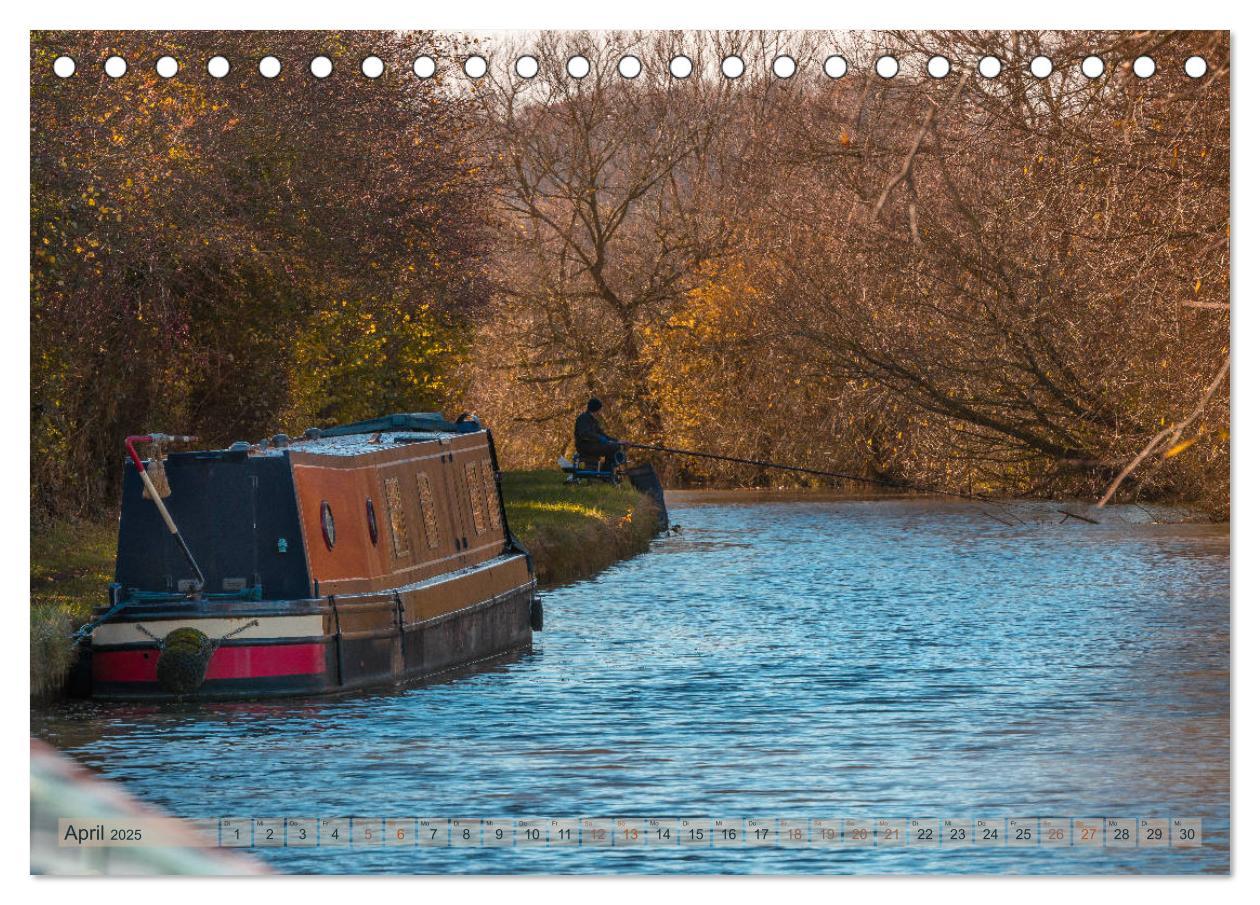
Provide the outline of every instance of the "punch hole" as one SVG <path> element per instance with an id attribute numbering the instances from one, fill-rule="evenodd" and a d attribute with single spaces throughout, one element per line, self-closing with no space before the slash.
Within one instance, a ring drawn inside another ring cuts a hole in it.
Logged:
<path id="1" fill-rule="evenodd" d="M 727 55 L 721 62 L 721 70 L 723 75 L 729 79 L 735 79 L 741 77 L 745 70 L 745 64 L 742 58 L 737 55 Z"/>
<path id="2" fill-rule="evenodd" d="M 618 63 L 618 72 L 623 78 L 630 79 L 638 77 L 642 71 L 642 64 L 639 58 L 633 55 L 626 55 L 621 57 Z"/>
<path id="3" fill-rule="evenodd" d="M 77 67 L 75 61 L 70 56 L 62 55 L 55 59 L 53 65 L 53 71 L 56 76 L 63 79 L 71 77 L 75 72 Z"/>
<path id="4" fill-rule="evenodd" d="M 228 75 L 231 68 L 230 63 L 226 57 L 219 55 L 208 60 L 206 65 L 208 74 L 217 79 L 221 79 Z"/>
<path id="5" fill-rule="evenodd" d="M 1202 56 L 1194 55 L 1186 59 L 1184 66 L 1184 70 L 1187 76 L 1194 79 L 1200 78 L 1207 73 L 1207 62 Z"/>
<path id="6" fill-rule="evenodd" d="M 1133 63 L 1133 71 L 1136 76 L 1141 79 L 1147 79 L 1154 75 L 1156 71 L 1156 64 L 1153 58 L 1147 55 L 1143 55 L 1136 58 Z"/>
<path id="7" fill-rule="evenodd" d="M 310 72 L 315 78 L 322 79 L 327 78 L 333 72 L 333 64 L 330 58 L 326 56 L 320 55 L 312 59 L 310 65 Z"/>
<path id="8" fill-rule="evenodd" d="M 488 64 L 486 58 L 480 55 L 473 55 L 468 57 L 464 64 L 464 72 L 469 78 L 478 79 L 484 76 L 488 69 Z"/>
<path id="9" fill-rule="evenodd" d="M 669 61 L 669 70 L 672 76 L 677 79 L 686 79 L 691 75 L 694 67 L 691 59 L 685 55 L 676 55 Z"/>
<path id="10" fill-rule="evenodd" d="M 937 79 L 945 78 L 950 72 L 952 67 L 950 62 L 945 56 L 937 55 L 930 58 L 927 64 L 927 71 L 930 77 Z"/>
<path id="11" fill-rule="evenodd" d="M 281 63 L 276 57 L 270 55 L 261 59 L 259 63 L 259 73 L 265 78 L 272 79 L 278 76 L 282 68 Z"/>
<path id="12" fill-rule="evenodd" d="M 987 79 L 996 78 L 1002 72 L 1002 63 L 997 57 L 989 55 L 980 58 L 977 69 L 980 75 Z"/>
<path id="13" fill-rule="evenodd" d="M 124 58 L 117 55 L 113 55 L 106 60 L 104 64 L 104 70 L 107 75 L 112 78 L 119 78 L 126 74 L 127 70 L 127 64 Z"/>
<path id="14" fill-rule="evenodd" d="M 835 79 L 841 78 L 847 74 L 848 68 L 848 62 L 846 58 L 838 54 L 832 54 L 825 59 L 823 65 L 824 74 L 830 78 Z"/>
<path id="15" fill-rule="evenodd" d="M 179 63 L 174 57 L 167 55 L 159 58 L 155 64 L 155 70 L 160 77 L 164 79 L 168 79 L 175 76 L 179 70 Z"/>
<path id="16" fill-rule="evenodd" d="M 361 67 L 361 71 L 364 76 L 370 79 L 375 79 L 380 77 L 384 71 L 384 63 L 377 55 L 369 55 L 362 60 Z"/>
<path id="17" fill-rule="evenodd" d="M 515 61 L 515 71 L 517 76 L 524 79 L 532 79 L 539 73 L 539 63 L 536 57 L 529 55 L 523 55 Z"/>
<path id="18" fill-rule="evenodd" d="M 1105 69 L 1104 61 L 1098 55 L 1091 55 L 1084 58 L 1081 64 L 1081 70 L 1084 75 L 1091 80 L 1099 78 L 1103 73 Z"/>
<path id="19" fill-rule="evenodd" d="M 436 62 L 433 57 L 426 55 L 420 55 L 414 60 L 412 68 L 415 75 L 421 79 L 428 79 L 434 76 L 436 72 Z"/>
<path id="20" fill-rule="evenodd" d="M 797 69 L 797 64 L 794 58 L 786 54 L 776 56 L 772 63 L 772 70 L 776 77 L 783 79 L 791 78 L 795 73 Z"/>
<path id="21" fill-rule="evenodd" d="M 890 79 L 896 76 L 899 71 L 899 62 L 893 55 L 883 55 L 878 58 L 875 65 L 875 70 L 878 75 L 885 79 Z"/>
<path id="22" fill-rule="evenodd" d="M 588 59 L 581 55 L 574 55 L 569 58 L 566 63 L 566 70 L 570 77 L 580 80 L 588 75 L 590 71 L 590 63 Z"/>
<path id="23" fill-rule="evenodd" d="M 1049 57 L 1042 55 L 1038 55 L 1031 60 L 1029 64 L 1029 70 L 1032 75 L 1039 79 L 1045 79 L 1053 72 L 1053 64 Z"/>

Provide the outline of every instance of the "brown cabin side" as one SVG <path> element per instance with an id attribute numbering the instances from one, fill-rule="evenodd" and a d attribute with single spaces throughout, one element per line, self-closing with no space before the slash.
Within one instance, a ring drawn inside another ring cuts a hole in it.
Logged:
<path id="1" fill-rule="evenodd" d="M 359 594 L 401 587 L 495 558 L 506 551 L 508 544 L 487 433 L 482 432 L 393 445 L 355 455 L 332 455 L 293 449 L 289 453 L 313 596 Z"/>

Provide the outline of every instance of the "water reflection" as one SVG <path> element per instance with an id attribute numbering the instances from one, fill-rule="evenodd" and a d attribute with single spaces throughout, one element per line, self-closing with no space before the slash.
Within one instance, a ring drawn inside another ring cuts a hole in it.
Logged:
<path id="1" fill-rule="evenodd" d="M 1149 514 L 1116 508 L 1103 525 L 1060 524 L 1056 506 L 1020 505 L 1007 526 L 968 504 L 888 500 L 780 500 L 695 496 L 672 501 L 682 533 L 658 540 L 650 553 L 547 596 L 547 627 L 528 654 L 438 684 L 325 700 L 193 707 L 77 704 L 33 717 L 34 731 L 157 804 L 184 815 L 584 816 L 617 814 L 816 817 L 1065 815 L 1203 816 L 1206 843 L 1198 850 L 711 850 L 267 850 L 263 855 L 281 871 L 417 872 L 1199 872 L 1228 870 L 1229 534 L 1217 525 L 1151 525 Z"/>

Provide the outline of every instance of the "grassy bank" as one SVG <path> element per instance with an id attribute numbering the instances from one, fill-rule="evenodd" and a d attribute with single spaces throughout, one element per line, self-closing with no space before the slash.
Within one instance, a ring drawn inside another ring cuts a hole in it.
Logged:
<path id="1" fill-rule="evenodd" d="M 504 475 L 504 497 L 511 529 L 533 555 L 540 583 L 545 587 L 591 575 L 616 561 L 646 549 L 655 525 L 655 509 L 649 501 L 628 487 L 566 485 L 557 471 L 510 472 Z M 93 608 L 105 602 L 107 585 L 112 578 L 118 524 L 111 522 L 58 522 L 31 530 L 31 696 L 42 698 L 58 693 L 71 665 L 73 652 L 66 640 L 73 629 L 87 621 Z"/>
<path id="2" fill-rule="evenodd" d="M 555 470 L 504 473 L 503 488 L 509 523 L 514 534 L 533 555 L 540 585 L 550 586 L 592 575 L 617 561 L 645 550 L 653 535 L 656 523 L 656 509 L 649 499 L 625 485 L 616 488 L 605 484 L 567 485 Z"/>
<path id="3" fill-rule="evenodd" d="M 73 652 L 66 638 L 73 629 L 87 621 L 93 608 L 105 602 L 108 583 L 112 580 L 117 531 L 117 522 L 95 523 L 86 521 L 45 524 L 31 530 L 30 678 L 32 697 L 45 697 L 59 690 L 72 663 Z"/>

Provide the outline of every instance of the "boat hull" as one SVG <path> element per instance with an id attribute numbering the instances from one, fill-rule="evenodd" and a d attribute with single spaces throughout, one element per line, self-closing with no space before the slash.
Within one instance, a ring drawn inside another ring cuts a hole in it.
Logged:
<path id="1" fill-rule="evenodd" d="M 531 646 L 530 607 L 536 595 L 534 580 L 524 555 L 504 555 L 496 560 L 403 588 L 351 596 L 285 601 L 240 602 L 196 601 L 125 608 L 94 632 L 90 653 L 93 697 L 106 700 L 237 700 L 284 696 L 329 694 L 421 679 Z M 158 665 L 163 639 L 176 629 L 196 629 L 215 644 L 206 664 L 204 681 L 190 694 L 174 694 L 159 680 Z"/>

